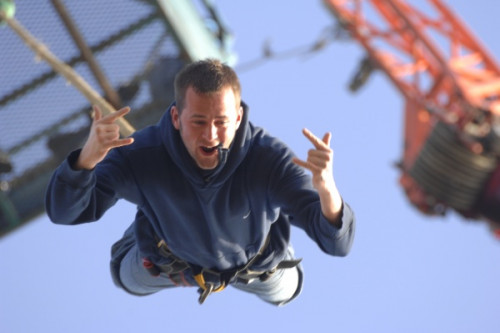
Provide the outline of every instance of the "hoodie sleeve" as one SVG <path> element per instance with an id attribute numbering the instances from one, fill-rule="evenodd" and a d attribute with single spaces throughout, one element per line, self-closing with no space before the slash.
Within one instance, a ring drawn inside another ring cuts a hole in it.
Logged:
<path id="1" fill-rule="evenodd" d="M 335 256 L 346 256 L 350 250 L 353 242 L 355 231 L 355 218 L 354 213 L 349 205 L 344 202 L 343 205 L 340 220 L 341 218 L 341 228 L 334 227 L 321 213 L 319 225 L 319 230 L 317 231 L 312 230 L 311 233 L 316 234 L 319 232 L 320 236 L 315 237 L 321 241 L 317 241 L 318 245 L 322 248 L 323 251 Z"/>
<path id="2" fill-rule="evenodd" d="M 104 214 L 106 210 L 113 206 L 120 197 L 119 193 L 125 182 L 124 178 L 118 168 L 113 168 L 112 165 L 120 165 L 112 162 L 118 158 L 118 153 L 109 154 L 107 158 L 92 170 L 76 170 L 72 168 L 79 155 L 80 150 L 76 150 L 69 155 L 54 172 L 47 188 L 45 200 L 46 211 L 52 222 L 59 224 L 65 224 L 69 225 L 96 221 Z"/>
<path id="3" fill-rule="evenodd" d="M 321 211 L 320 200 L 316 190 L 312 187 L 312 183 L 311 179 L 304 170 L 292 162 L 292 153 L 287 149 L 282 149 L 278 155 L 279 159 L 275 164 L 270 181 L 270 195 L 273 206 L 280 208 L 282 212 L 288 216 L 291 224 L 303 229 L 312 240 L 314 240 L 323 251 L 331 255 L 338 256 L 346 256 L 350 251 L 353 241 L 355 230 L 355 216 L 350 206 L 344 201 L 340 218 L 342 227 L 338 228 L 328 222 Z"/>

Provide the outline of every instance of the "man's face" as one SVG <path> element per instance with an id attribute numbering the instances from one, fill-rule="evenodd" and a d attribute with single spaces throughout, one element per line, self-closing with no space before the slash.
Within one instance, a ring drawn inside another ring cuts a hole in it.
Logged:
<path id="1" fill-rule="evenodd" d="M 216 93 L 206 94 L 199 94 L 191 87 L 187 87 L 185 99 L 185 106 L 181 113 L 174 105 L 171 110 L 172 121 L 175 128 L 180 131 L 181 138 L 189 153 L 200 168 L 207 170 L 213 169 L 219 164 L 219 159 L 217 146 L 220 145 L 224 148 L 228 148 L 232 142 L 236 132 L 241 122 L 243 111 L 239 105 L 237 108 L 234 92 L 230 87 L 224 88 L 220 91 Z"/>

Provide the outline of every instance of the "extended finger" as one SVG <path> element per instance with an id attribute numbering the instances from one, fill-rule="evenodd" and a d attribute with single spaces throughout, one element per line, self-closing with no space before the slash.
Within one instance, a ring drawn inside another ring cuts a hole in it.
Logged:
<path id="1" fill-rule="evenodd" d="M 304 136 L 314 145 L 316 149 L 324 150 L 330 148 L 322 140 L 315 136 L 312 132 L 305 128 L 304 127 L 303 132 Z"/>
<path id="2" fill-rule="evenodd" d="M 324 142 L 326 146 L 330 147 L 331 135 L 330 131 L 329 133 L 328 131 L 323 137 L 322 141 Z"/>
<path id="3" fill-rule="evenodd" d="M 130 112 L 130 107 L 125 107 L 115 112 L 113 112 L 109 114 L 102 118 L 104 120 L 107 122 L 113 122 L 119 118 L 124 116 L 125 115 Z"/>
<path id="4" fill-rule="evenodd" d="M 116 139 L 107 141 L 108 142 L 103 142 L 103 144 L 102 148 L 106 150 L 109 150 L 123 146 L 129 145 L 133 143 L 134 141 L 135 140 L 131 137 L 127 137 L 129 138 L 120 139 Z"/>
<path id="5" fill-rule="evenodd" d="M 102 116 L 102 112 L 101 111 L 97 105 L 93 105 L 93 117 L 94 121 L 96 121 L 100 120 Z"/>
<path id="6" fill-rule="evenodd" d="M 319 168 L 312 163 L 308 161 L 304 161 L 300 159 L 296 158 L 293 158 L 292 161 L 299 166 L 300 166 L 313 172 Z"/>
<path id="7" fill-rule="evenodd" d="M 122 139 L 119 139 L 114 141 L 113 144 L 113 148 L 115 148 L 132 144 L 134 142 L 134 138 L 130 137 Z"/>
<path id="8" fill-rule="evenodd" d="M 307 168 L 308 168 L 308 164 L 307 162 L 302 160 L 298 158 L 294 158 L 293 157 L 292 162 L 302 167 Z"/>

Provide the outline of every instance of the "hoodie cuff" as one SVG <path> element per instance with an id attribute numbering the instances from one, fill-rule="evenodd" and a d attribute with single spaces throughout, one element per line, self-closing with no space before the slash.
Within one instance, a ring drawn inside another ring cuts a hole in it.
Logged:
<path id="1" fill-rule="evenodd" d="M 320 229 L 323 234 L 327 237 L 332 238 L 342 238 L 348 230 L 349 230 L 353 220 L 353 213 L 350 207 L 344 202 L 341 210 L 339 218 L 342 227 L 339 228 L 335 226 L 327 220 L 325 216 L 321 212 L 320 223 Z"/>
<path id="2" fill-rule="evenodd" d="M 78 149 L 70 153 L 63 163 L 60 165 L 59 180 L 60 181 L 72 187 L 78 188 L 85 187 L 89 185 L 93 182 L 94 178 L 94 170 L 77 170 L 72 167 L 76 162 L 82 149 Z"/>

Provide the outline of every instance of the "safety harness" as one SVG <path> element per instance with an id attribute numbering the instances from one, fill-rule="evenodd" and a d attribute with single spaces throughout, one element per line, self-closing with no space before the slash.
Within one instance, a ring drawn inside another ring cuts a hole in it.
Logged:
<path id="1" fill-rule="evenodd" d="M 176 285 L 191 286 L 185 277 L 185 271 L 191 269 L 194 279 L 198 285 L 199 303 L 202 304 L 210 294 L 224 290 L 226 286 L 235 281 L 247 284 L 252 282 L 257 278 L 263 281 L 267 281 L 277 270 L 296 267 L 300 263 L 302 259 L 284 260 L 272 269 L 267 271 L 253 271 L 249 269 L 263 254 L 270 241 L 270 235 L 268 235 L 263 246 L 259 250 L 257 254 L 253 257 L 244 265 L 230 270 L 220 271 L 204 268 L 197 265 L 191 264 L 177 257 L 172 253 L 163 239 L 158 240 L 157 247 L 160 255 L 168 259 L 169 264 L 158 264 L 152 263 L 148 258 L 143 258 L 143 265 L 151 275 L 158 276 L 164 272 Z"/>

